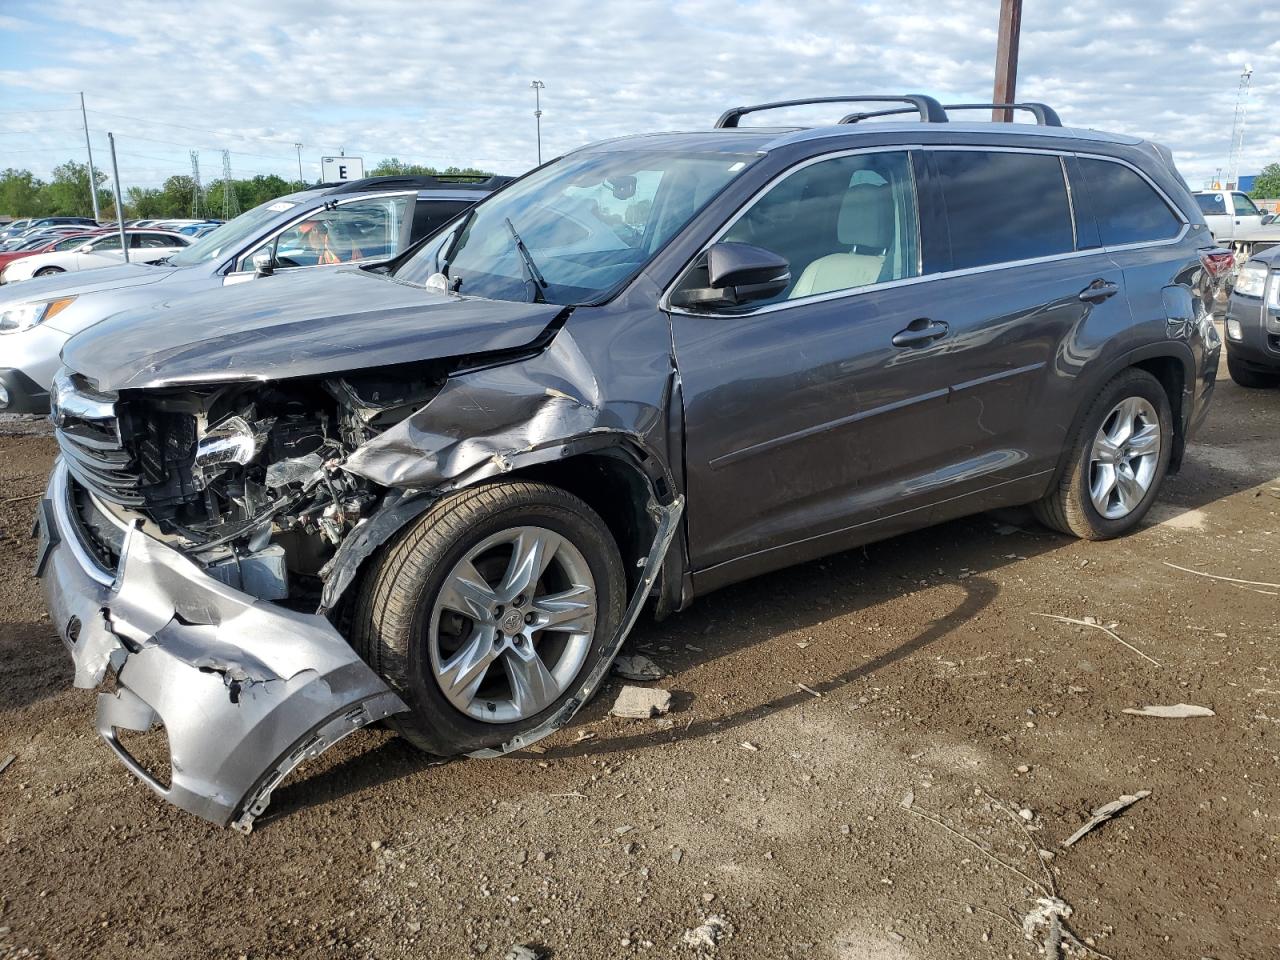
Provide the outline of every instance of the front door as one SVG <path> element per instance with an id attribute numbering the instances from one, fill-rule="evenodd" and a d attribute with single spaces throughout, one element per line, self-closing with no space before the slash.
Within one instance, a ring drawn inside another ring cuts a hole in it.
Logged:
<path id="1" fill-rule="evenodd" d="M 932 292 L 929 251 L 921 248 L 914 162 L 906 150 L 846 154 L 807 162 L 773 185 L 731 224 L 720 239 L 762 246 L 789 259 L 792 283 L 774 299 L 739 313 L 671 311 L 675 348 L 684 394 L 689 545 L 695 571 L 745 558 L 752 573 L 840 548 L 841 544 L 928 522 L 928 507 L 950 486 L 970 480 L 955 465 L 998 446 L 1000 437 L 983 433 L 975 443 L 971 412 L 948 402 L 958 369 L 976 380 L 996 371 L 1004 359 L 983 337 L 956 336 L 946 301 Z"/>

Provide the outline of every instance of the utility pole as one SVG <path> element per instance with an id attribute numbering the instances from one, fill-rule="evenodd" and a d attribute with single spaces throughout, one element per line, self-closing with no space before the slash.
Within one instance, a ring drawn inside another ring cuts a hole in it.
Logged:
<path id="1" fill-rule="evenodd" d="M 108 131 L 108 137 L 116 196 L 117 225 L 121 243 L 121 249 L 124 262 L 129 263 L 128 239 L 125 230 L 124 221 L 123 192 L 118 171 L 114 137 L 112 133 Z"/>
<path id="2" fill-rule="evenodd" d="M 998 104 L 1015 102 L 1020 30 L 1022 10 L 1022 0 L 1001 0 L 1001 5 L 997 45 L 993 102 Z M 992 122 L 1007 122 L 1012 120 L 1012 110 L 992 110 Z"/>
<path id="3" fill-rule="evenodd" d="M 298 169 L 300 186 L 305 186 L 305 182 L 303 176 L 303 171 L 300 151 L 303 144 L 296 141 L 294 145 L 297 152 Z"/>
<path id="4" fill-rule="evenodd" d="M 91 145 L 83 92 L 80 92 L 79 96 L 85 133 L 88 158 L 88 174 L 93 216 L 96 222 L 100 220 L 100 213 L 95 169 L 93 162 Z"/>
<path id="5" fill-rule="evenodd" d="M 1231 146 L 1227 168 L 1227 181 L 1225 189 L 1232 190 L 1238 189 L 1238 169 L 1243 146 L 1250 84 L 1253 70 L 1251 64 L 1245 64 L 1243 71 L 1240 75 L 1233 124 Z"/>
<path id="6" fill-rule="evenodd" d="M 542 163 L 540 120 L 542 113 L 540 106 L 540 91 L 545 88 L 545 84 L 539 80 L 532 80 L 530 86 L 535 90 L 535 109 L 534 113 L 536 125 L 537 137 L 537 160 L 539 167 Z"/>

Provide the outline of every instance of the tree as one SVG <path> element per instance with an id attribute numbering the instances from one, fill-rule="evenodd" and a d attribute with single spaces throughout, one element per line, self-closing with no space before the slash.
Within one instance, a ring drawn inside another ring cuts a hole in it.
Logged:
<path id="1" fill-rule="evenodd" d="M 1280 163 L 1271 163 L 1266 166 L 1256 178 L 1254 188 L 1250 195 L 1255 199 L 1275 199 L 1280 198 Z"/>
<path id="2" fill-rule="evenodd" d="M 491 172 L 472 167 L 463 168 L 455 166 L 450 166 L 442 170 L 431 166 L 404 162 L 392 156 L 381 161 L 369 172 L 368 176 L 429 176 L 436 175 L 486 177 L 491 176 Z"/>
<path id="3" fill-rule="evenodd" d="M 156 219 L 165 216 L 165 205 L 162 191 L 156 188 L 131 187 L 127 191 L 129 210 L 133 217 L 139 219 Z"/>
<path id="4" fill-rule="evenodd" d="M 48 216 L 92 216 L 93 205 L 90 193 L 87 165 L 69 160 L 54 168 L 52 181 L 41 191 L 46 200 Z M 105 173 L 95 170 L 95 184 L 99 187 L 108 180 Z"/>
<path id="5" fill-rule="evenodd" d="M 27 217 L 46 214 L 46 199 L 43 194 L 47 185 L 29 171 L 10 168 L 0 173 L 0 211 L 14 217 Z"/>

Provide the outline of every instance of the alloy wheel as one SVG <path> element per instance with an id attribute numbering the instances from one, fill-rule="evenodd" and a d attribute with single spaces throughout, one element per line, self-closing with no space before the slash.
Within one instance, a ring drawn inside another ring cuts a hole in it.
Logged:
<path id="1" fill-rule="evenodd" d="M 1159 417 L 1153 405 L 1143 397 L 1131 396 L 1120 401 L 1104 419 L 1097 433 L 1091 449 L 1089 469 L 1089 488 L 1092 504 L 1104 518 L 1113 520 L 1122 518 L 1133 512 L 1145 498 L 1153 483 L 1160 457 L 1162 440 Z"/>
<path id="2" fill-rule="evenodd" d="M 448 574 L 435 601 L 430 620 L 428 643 L 432 670 L 442 692 L 457 709 L 478 720 L 503 724 L 526 719 L 547 708 L 572 685 L 588 656 L 596 623 L 596 585 L 583 553 L 561 535 L 544 527 L 520 526 L 491 535 L 469 550 Z"/>

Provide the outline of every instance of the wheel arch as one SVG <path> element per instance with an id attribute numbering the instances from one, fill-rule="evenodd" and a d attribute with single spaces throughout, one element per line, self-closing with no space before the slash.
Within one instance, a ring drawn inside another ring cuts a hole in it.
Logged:
<path id="1" fill-rule="evenodd" d="M 674 482 L 661 459 L 635 436 L 624 432 L 599 431 L 555 445 L 501 458 L 500 462 L 489 461 L 486 468 L 427 492 L 393 490 L 366 523 L 342 543 L 326 571 L 320 612 L 331 616 L 345 608 L 344 599 L 354 595 L 353 589 L 371 567 L 370 560 L 383 551 L 407 525 L 445 494 L 495 480 L 527 479 L 552 484 L 582 499 L 598 513 L 610 531 L 623 558 L 629 599 L 635 594 L 659 530 L 650 504 L 671 505 L 677 498 Z M 658 585 L 658 615 L 680 608 L 685 567 L 683 547 L 674 544 L 664 559 Z"/>
<path id="2" fill-rule="evenodd" d="M 1180 465 L 1185 449 L 1189 413 L 1192 408 L 1191 391 L 1194 385 L 1195 362 L 1189 346 L 1178 341 L 1164 341 L 1143 346 L 1126 352 L 1100 368 L 1090 379 L 1089 388 L 1081 393 L 1082 398 L 1074 413 L 1068 437 L 1074 438 L 1090 408 L 1090 402 L 1106 384 L 1126 369 L 1135 368 L 1149 373 L 1161 383 L 1169 399 L 1174 427 L 1174 437 L 1168 473 L 1175 473 Z M 1072 449 L 1070 440 L 1060 453 L 1057 467 L 1046 489 L 1053 489 L 1070 465 Z"/>

